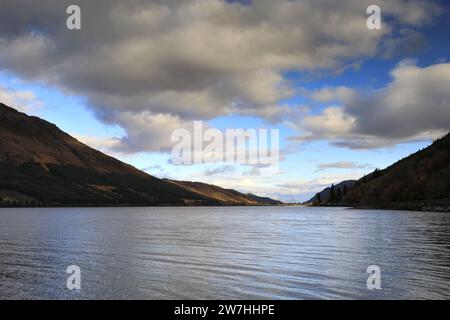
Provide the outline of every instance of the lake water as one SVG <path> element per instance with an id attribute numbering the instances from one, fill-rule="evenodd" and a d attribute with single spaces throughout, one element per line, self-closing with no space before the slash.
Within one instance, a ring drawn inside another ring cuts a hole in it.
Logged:
<path id="1" fill-rule="evenodd" d="M 335 208 L 267 207 L 221 207 L 217 208 L 115 208 L 69 209 L 0 209 L 0 299 L 86 299 L 278 299 L 441 299 L 450 298 L 450 214 L 390 211 L 354 210 Z M 66 268 L 74 264 L 81 268 L 81 290 L 69 291 L 66 286 L 67 275 Z M 369 265 L 378 265 L 381 269 L 381 290 L 368 290 L 366 283 L 368 276 L 366 272 Z"/>

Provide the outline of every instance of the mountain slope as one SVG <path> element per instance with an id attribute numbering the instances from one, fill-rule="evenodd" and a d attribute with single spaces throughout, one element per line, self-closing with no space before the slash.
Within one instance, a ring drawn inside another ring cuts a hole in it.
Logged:
<path id="1" fill-rule="evenodd" d="M 371 174 L 359 180 L 357 186 L 349 191 L 345 199 L 346 204 L 358 206 L 367 206 L 420 209 L 432 206 L 449 204 L 450 192 L 450 133 L 436 141 L 428 147 L 399 161 L 391 166 L 383 170 L 378 170 Z"/>
<path id="2" fill-rule="evenodd" d="M 28 116 L 0 103 L 0 204 L 4 206 L 17 205 L 42 206 L 107 206 L 118 205 L 123 206 L 144 205 L 224 205 L 229 203 L 223 201 L 217 196 L 212 197 L 205 193 L 197 191 L 193 188 L 186 188 L 179 184 L 153 177 L 135 168 L 85 145 L 48 122 L 39 118 Z M 234 204 L 248 205 L 248 202 L 241 199 L 242 194 L 236 192 Z"/>
<path id="3" fill-rule="evenodd" d="M 335 198 L 339 192 L 343 198 L 344 197 L 350 189 L 354 187 L 357 182 L 357 180 L 346 180 L 334 185 L 335 196 Z M 332 188 L 333 187 L 327 187 L 318 193 L 313 197 L 305 203 L 313 204 L 316 203 L 326 203 L 330 201 L 330 195 Z"/>
<path id="4" fill-rule="evenodd" d="M 197 182 L 166 180 L 174 184 L 182 187 L 186 189 L 214 199 L 222 203 L 229 205 L 238 205 L 242 204 L 249 205 L 278 205 L 283 204 L 279 201 L 268 198 L 260 197 L 250 194 L 244 194 L 240 193 L 235 190 L 231 189 L 226 189 L 213 185 Z"/>

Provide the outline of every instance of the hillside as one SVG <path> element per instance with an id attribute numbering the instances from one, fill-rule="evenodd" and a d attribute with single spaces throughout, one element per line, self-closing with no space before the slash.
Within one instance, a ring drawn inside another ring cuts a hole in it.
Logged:
<path id="1" fill-rule="evenodd" d="M 0 205 L 5 206 L 140 206 L 173 205 L 227 205 L 231 203 L 236 205 L 263 204 L 267 203 L 258 201 L 250 203 L 243 194 L 233 190 L 234 196 L 228 191 L 222 196 L 219 190 L 226 190 L 216 187 L 214 195 L 203 192 L 169 181 L 161 180 L 87 146 L 59 129 L 55 125 L 36 117 L 32 117 L 0 103 Z"/>
<path id="2" fill-rule="evenodd" d="M 339 200 L 340 198 L 342 202 L 343 196 L 344 198 L 349 190 L 354 187 L 358 180 L 347 180 L 339 183 L 330 187 L 328 187 L 319 192 L 313 197 L 305 203 L 313 204 L 326 203 L 330 202 L 330 194 L 333 188 L 334 190 L 334 195 L 335 201 L 340 202 Z"/>
<path id="3" fill-rule="evenodd" d="M 403 159 L 383 170 L 378 170 L 358 180 L 353 187 L 348 190 L 340 202 L 328 203 L 324 201 L 318 205 L 341 205 L 357 207 L 380 208 L 435 211 L 450 211 L 450 133 L 438 140 L 428 147 Z"/>
<path id="4" fill-rule="evenodd" d="M 228 205 L 237 205 L 241 204 L 252 205 L 278 205 L 283 204 L 279 201 L 268 198 L 260 197 L 250 194 L 244 194 L 240 193 L 235 190 L 231 189 L 226 189 L 213 185 L 203 183 L 195 182 L 182 181 L 166 180 L 174 184 L 182 187 L 186 189 L 214 199 Z"/>
<path id="5" fill-rule="evenodd" d="M 345 199 L 345 203 L 357 206 L 367 206 L 420 209 L 428 207 L 443 206 L 447 204 L 450 197 L 450 133 L 444 137 L 436 141 L 430 146 L 402 160 L 383 170 L 379 170 L 359 180 L 357 186 L 349 191 Z"/>

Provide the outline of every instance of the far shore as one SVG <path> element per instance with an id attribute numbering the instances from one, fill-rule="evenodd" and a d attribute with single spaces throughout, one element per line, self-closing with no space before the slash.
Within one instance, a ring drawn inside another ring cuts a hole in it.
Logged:
<path id="1" fill-rule="evenodd" d="M 421 201 L 422 200 L 415 201 L 397 202 L 373 205 L 360 205 L 338 204 L 317 205 L 309 204 L 304 204 L 304 206 L 315 207 L 342 207 L 354 209 L 386 210 L 409 211 L 434 212 L 450 212 L 450 199 L 445 199 L 441 200 Z"/>

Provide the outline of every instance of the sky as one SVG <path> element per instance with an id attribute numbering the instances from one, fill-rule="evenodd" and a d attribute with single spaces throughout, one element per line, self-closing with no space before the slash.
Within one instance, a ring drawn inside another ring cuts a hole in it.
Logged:
<path id="1" fill-rule="evenodd" d="M 450 130 L 449 4 L 444 1 L 413 1 L 400 0 L 378 1 L 345 0 L 337 1 L 279 1 L 165 0 L 124 2 L 117 0 L 40 1 L 39 7 L 31 0 L 2 0 L 0 6 L 0 101 L 29 114 L 44 118 L 85 143 L 160 178 L 206 182 L 287 201 L 304 201 L 325 187 L 343 180 L 359 178 L 377 168 L 383 168 L 424 147 Z M 261 165 L 228 162 L 175 165 L 170 154 L 175 144 L 170 137 L 177 128 L 191 129 L 194 121 L 203 121 L 206 127 L 220 129 L 277 129 L 280 133 L 280 161 L 278 170 L 268 171 Z M 66 8 L 76 3 L 81 8 L 81 30 L 68 30 Z M 378 5 L 381 10 L 381 29 L 369 29 L 366 24 L 368 5 Z"/>

